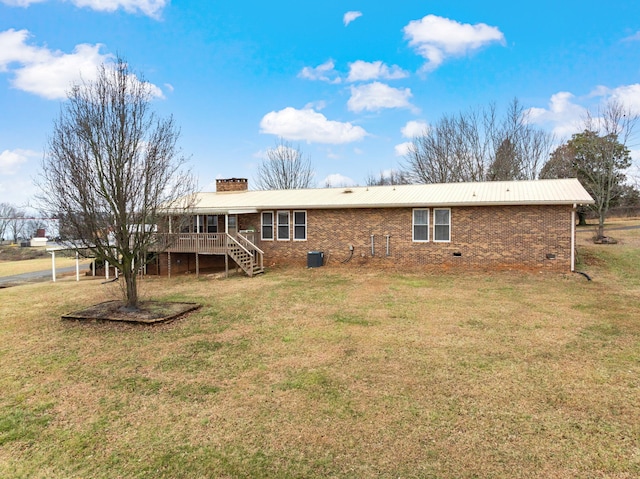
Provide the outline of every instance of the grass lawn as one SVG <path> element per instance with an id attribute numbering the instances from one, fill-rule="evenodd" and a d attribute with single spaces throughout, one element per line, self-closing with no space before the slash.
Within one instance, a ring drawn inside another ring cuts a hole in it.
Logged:
<path id="1" fill-rule="evenodd" d="M 141 287 L 145 298 L 200 302 L 204 308 L 177 321 L 154 327 L 61 321 L 59 315 L 115 297 L 116 288 L 97 280 L 33 284 L 0 290 L 0 478 L 16 478 L 635 478 L 640 476 L 640 230 L 618 230 L 607 233 L 621 241 L 615 245 L 590 246 L 585 239 L 593 232 L 583 228 L 579 233 L 581 266 L 594 279 L 590 283 L 581 275 L 519 272 L 422 274 L 335 267 L 274 270 L 258 277 L 145 279 Z"/>

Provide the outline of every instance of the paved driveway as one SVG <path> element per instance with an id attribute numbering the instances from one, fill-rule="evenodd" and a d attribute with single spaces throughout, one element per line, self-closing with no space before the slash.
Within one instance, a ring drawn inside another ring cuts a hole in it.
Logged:
<path id="1" fill-rule="evenodd" d="M 52 273 L 50 269 L 39 271 L 0 277 L 0 287 L 30 282 L 37 282 L 52 280 Z M 75 265 L 70 267 L 56 268 L 56 278 L 63 274 L 70 273 L 75 273 L 76 269 Z M 89 264 L 80 264 L 80 271 L 84 272 L 89 270 L 90 266 Z"/>

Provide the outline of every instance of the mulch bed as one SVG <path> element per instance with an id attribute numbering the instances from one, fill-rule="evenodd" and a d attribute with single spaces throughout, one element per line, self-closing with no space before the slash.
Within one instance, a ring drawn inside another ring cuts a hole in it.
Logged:
<path id="1" fill-rule="evenodd" d="M 141 301 L 137 310 L 129 310 L 124 307 L 122 301 L 107 301 L 87 308 L 82 310 L 63 315 L 61 319 L 74 320 L 96 321 L 98 320 L 150 324 L 159 323 L 175 319 L 201 307 L 199 303 L 179 302 Z"/>

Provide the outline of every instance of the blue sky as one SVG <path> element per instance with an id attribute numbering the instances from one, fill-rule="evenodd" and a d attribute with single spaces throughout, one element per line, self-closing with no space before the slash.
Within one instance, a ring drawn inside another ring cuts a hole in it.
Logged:
<path id="1" fill-rule="evenodd" d="M 203 190 L 213 190 L 216 177 L 254 177 L 257 164 L 282 136 L 311 158 L 318 186 L 364 184 L 367 175 L 399 167 L 404 145 L 415 134 L 444 115 L 494 103 L 502 110 L 515 97 L 529 110 L 531 121 L 565 139 L 578 130 L 586 108 L 594 110 L 612 97 L 640 114 L 640 1 L 540 1 L 534 2 L 420 1 L 378 2 L 374 1 L 258 2 L 139 0 L 0 0 L 0 201 L 24 205 L 36 192 L 31 179 L 37 175 L 48 137 L 70 84 L 94 74 L 97 65 L 120 55 L 158 91 L 153 108 L 161 115 L 173 115 L 182 132 L 180 145 Z"/>

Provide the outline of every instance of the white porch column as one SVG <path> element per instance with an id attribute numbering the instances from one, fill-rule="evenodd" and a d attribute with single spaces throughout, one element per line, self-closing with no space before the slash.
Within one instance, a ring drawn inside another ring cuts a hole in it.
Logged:
<path id="1" fill-rule="evenodd" d="M 109 280 L 109 262 L 105 260 L 104 262 L 105 272 L 105 279 L 108 280 Z"/>
<path id="2" fill-rule="evenodd" d="M 77 251 L 75 253 L 76 277 L 76 282 L 80 281 L 80 274 L 79 259 L 79 255 Z"/>
<path id="3" fill-rule="evenodd" d="M 52 261 L 52 281 L 55 282 L 56 282 L 56 275 L 55 256 L 55 251 L 51 251 Z"/>

